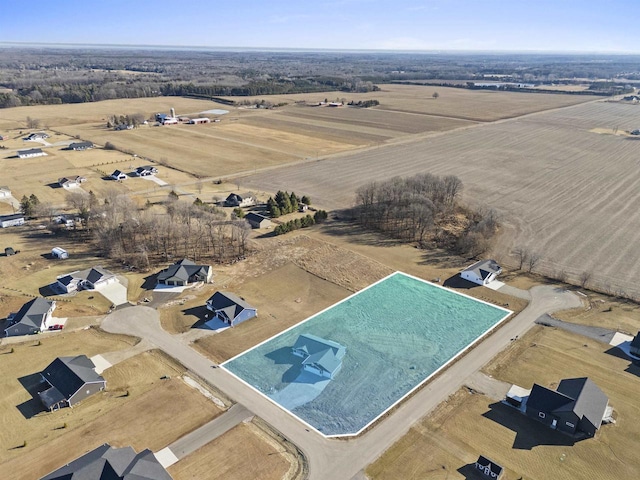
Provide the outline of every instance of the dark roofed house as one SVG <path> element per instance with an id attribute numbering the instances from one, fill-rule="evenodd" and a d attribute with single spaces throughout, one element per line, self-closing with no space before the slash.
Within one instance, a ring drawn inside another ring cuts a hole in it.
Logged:
<path id="1" fill-rule="evenodd" d="M 586 377 L 561 380 L 555 391 L 539 385 L 535 383 L 526 402 L 525 413 L 526 415 L 539 421 L 550 427 L 571 435 L 584 434 L 593 437 L 600 427 L 608 406 L 608 398 L 596 384 Z"/>
<path id="2" fill-rule="evenodd" d="M 502 478 L 504 471 L 503 467 L 481 455 L 475 463 L 475 467 L 484 478 L 498 480 Z"/>
<path id="3" fill-rule="evenodd" d="M 143 166 L 142 167 L 138 167 L 135 171 L 136 175 L 141 177 L 146 176 L 154 175 L 158 173 L 158 171 L 156 167 L 152 166 Z"/>
<path id="4" fill-rule="evenodd" d="M 495 260 L 487 259 L 475 263 L 461 272 L 461 277 L 467 280 L 480 285 L 487 285 L 497 277 L 503 271 L 499 265 Z"/>
<path id="5" fill-rule="evenodd" d="M 240 195 L 232 193 L 225 199 L 225 206 L 232 207 L 246 207 L 250 206 L 255 205 L 256 199 L 251 193 L 247 193 Z"/>
<path id="6" fill-rule="evenodd" d="M 633 339 L 630 344 L 629 350 L 631 354 L 640 357 L 640 332 L 638 332 L 638 333 Z"/>
<path id="7" fill-rule="evenodd" d="M 84 141 L 83 142 L 79 142 L 71 143 L 68 148 L 69 150 L 80 151 L 90 149 L 94 146 L 92 142 Z"/>
<path id="8" fill-rule="evenodd" d="M 5 329 L 5 336 L 12 336 L 27 335 L 37 333 L 47 330 L 52 317 L 52 314 L 56 307 L 56 302 L 40 297 L 38 297 L 24 304 L 18 312 L 9 316 L 8 319 L 9 326 Z"/>
<path id="9" fill-rule="evenodd" d="M 42 149 L 38 148 L 31 148 L 33 149 L 19 150 L 17 153 L 18 157 L 22 159 L 25 158 L 32 158 L 41 156 L 45 156 L 47 155 Z"/>
<path id="10" fill-rule="evenodd" d="M 267 217 L 253 212 L 249 212 L 244 218 L 250 224 L 252 228 L 258 228 L 256 229 L 265 228 L 271 228 L 271 220 Z"/>
<path id="11" fill-rule="evenodd" d="M 65 177 L 58 179 L 58 183 L 60 187 L 65 188 L 72 188 L 79 187 L 82 183 L 86 181 L 86 178 L 81 176 L 77 176 L 73 177 Z"/>
<path id="12" fill-rule="evenodd" d="M 57 277 L 56 282 L 57 287 L 66 293 L 70 293 L 77 290 L 88 289 L 97 289 L 103 286 L 117 281 L 117 277 L 111 272 L 101 267 L 97 266 L 85 270 L 73 272 L 69 274 Z"/>
<path id="13" fill-rule="evenodd" d="M 234 326 L 242 322 L 257 316 L 257 309 L 248 304 L 245 300 L 231 293 L 220 292 L 216 292 L 213 296 L 208 299 L 206 303 L 206 308 L 215 314 L 214 319 L 217 318 L 221 321 L 231 326 Z"/>
<path id="14" fill-rule="evenodd" d="M 106 386 L 106 380 L 96 372 L 94 363 L 84 355 L 80 355 L 73 357 L 58 357 L 41 373 L 42 377 L 51 387 L 39 394 L 40 398 L 45 407 L 50 410 L 55 410 L 67 406 L 71 407 L 87 397 L 103 390 Z"/>
<path id="15" fill-rule="evenodd" d="M 121 181 L 122 180 L 126 180 L 128 177 L 125 173 L 119 170 L 115 170 L 110 176 L 113 180 Z"/>
<path id="16" fill-rule="evenodd" d="M 339 371 L 342 365 L 342 359 L 346 353 L 346 348 L 338 343 L 315 336 L 311 334 L 301 334 L 292 348 L 292 353 L 297 356 L 303 358 L 302 365 L 304 370 L 320 376 L 332 379 Z"/>
<path id="17" fill-rule="evenodd" d="M 172 480 L 172 478 L 151 451 L 147 449 L 137 454 L 132 447 L 115 448 L 108 444 L 104 444 L 40 479 L 41 480 Z"/>
<path id="18" fill-rule="evenodd" d="M 159 273 L 157 277 L 157 283 L 162 285 L 173 286 L 186 286 L 192 283 L 199 282 L 210 283 L 213 273 L 211 266 L 207 265 L 199 265 L 187 259 L 183 259 Z"/>

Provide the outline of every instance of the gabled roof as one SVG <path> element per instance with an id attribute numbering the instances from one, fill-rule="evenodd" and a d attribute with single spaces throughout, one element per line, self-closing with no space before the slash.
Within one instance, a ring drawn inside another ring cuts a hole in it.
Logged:
<path id="1" fill-rule="evenodd" d="M 117 448 L 111 447 L 108 443 L 103 445 L 84 455 L 44 477 L 40 480 L 172 480 L 172 478 L 158 461 L 153 453 L 148 449 L 136 454 L 132 447 Z"/>
<path id="2" fill-rule="evenodd" d="M 640 348 L 640 332 L 638 332 L 638 333 L 633 339 L 630 344 L 631 347 Z"/>
<path id="3" fill-rule="evenodd" d="M 46 314 L 55 303 L 54 301 L 51 301 L 41 297 L 38 297 L 26 303 L 25 303 L 13 318 L 15 324 L 19 323 L 25 325 L 33 327 L 37 329 L 41 329 L 42 323 Z"/>
<path id="4" fill-rule="evenodd" d="M 221 311 L 231 320 L 235 319 L 244 309 L 255 309 L 241 298 L 231 293 L 217 291 L 212 297 L 211 296 L 207 302 L 215 312 Z"/>
<path id="5" fill-rule="evenodd" d="M 71 283 L 72 279 L 82 280 L 86 280 L 94 284 L 101 280 L 115 276 L 113 273 L 99 266 L 91 267 L 91 268 L 79 271 L 73 272 L 69 274 L 64 276 L 58 277 L 58 282 L 65 284 Z"/>
<path id="6" fill-rule="evenodd" d="M 466 268 L 464 271 L 477 273 L 475 274 L 484 280 L 491 274 L 498 274 L 502 272 L 500 265 L 496 261 L 491 259 L 481 260 Z"/>
<path id="7" fill-rule="evenodd" d="M 63 395 L 65 399 L 68 399 L 74 394 L 86 383 L 105 382 L 104 378 L 95 372 L 95 366 L 91 360 L 84 355 L 80 355 L 73 357 L 57 357 L 42 373 L 43 378 Z"/>
<path id="8" fill-rule="evenodd" d="M 138 173 L 144 172 L 147 171 L 154 172 L 152 171 L 157 171 L 157 168 L 153 166 L 140 166 L 142 167 L 137 167 L 135 171 Z"/>
<path id="9" fill-rule="evenodd" d="M 311 334 L 303 334 L 298 337 L 292 349 L 303 351 L 309 355 L 303 360 L 302 364 L 315 364 L 328 372 L 332 373 L 341 365 L 341 360 L 344 356 L 346 352 L 346 348 L 339 343 L 324 339 Z"/>
<path id="10" fill-rule="evenodd" d="M 26 155 L 35 154 L 44 153 L 41 148 L 33 148 L 31 149 L 19 150 L 18 153 L 19 157 L 21 155 Z"/>
<path id="11" fill-rule="evenodd" d="M 78 142 L 72 143 L 69 145 L 69 149 L 74 149 L 89 148 L 93 147 L 93 142 L 84 141 L 82 142 Z"/>
<path id="12" fill-rule="evenodd" d="M 265 220 L 270 220 L 269 218 L 263 215 L 252 212 L 249 212 L 244 218 L 248 221 L 252 221 L 258 223 L 259 223 Z"/>
<path id="13" fill-rule="evenodd" d="M 125 173 L 123 173 L 123 172 L 119 170 L 115 170 L 111 175 L 112 176 L 119 176 Z"/>
<path id="14" fill-rule="evenodd" d="M 17 219 L 26 217 L 25 216 L 24 214 L 18 213 L 20 214 L 16 214 L 2 215 L 0 217 L 0 221 L 5 221 Z"/>
<path id="15" fill-rule="evenodd" d="M 200 274 L 206 276 L 207 278 L 210 266 L 206 265 L 197 265 L 192 261 L 187 259 L 183 259 L 170 266 L 158 274 L 157 279 L 158 281 L 177 280 L 188 282 L 193 275 Z"/>
<path id="16" fill-rule="evenodd" d="M 481 455 L 480 455 L 476 463 L 484 467 L 489 467 L 491 473 L 497 477 L 503 472 L 503 467 Z"/>

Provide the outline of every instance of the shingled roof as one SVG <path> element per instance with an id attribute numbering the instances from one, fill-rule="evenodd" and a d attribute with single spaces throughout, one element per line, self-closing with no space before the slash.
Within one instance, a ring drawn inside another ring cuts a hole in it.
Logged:
<path id="1" fill-rule="evenodd" d="M 233 320 L 245 309 L 253 309 L 253 307 L 241 298 L 231 293 L 217 291 L 207 302 L 215 312 L 223 312 L 227 318 Z"/>
<path id="2" fill-rule="evenodd" d="M 25 303 L 13 318 L 13 323 L 14 325 L 19 323 L 25 325 L 33 327 L 37 329 L 41 329 L 43 321 L 47 313 L 55 302 L 41 297 L 38 297 L 26 303 Z"/>
<path id="3" fill-rule="evenodd" d="M 157 279 L 158 282 L 175 281 L 177 280 L 186 283 L 195 275 L 199 274 L 199 275 L 207 279 L 210 267 L 207 265 L 197 265 L 192 261 L 187 259 L 183 259 L 170 266 L 158 274 Z"/>
<path id="4" fill-rule="evenodd" d="M 82 387 L 85 383 L 104 382 L 104 378 L 95 372 L 95 365 L 86 355 L 80 355 L 73 357 L 57 357 L 42 373 L 43 378 L 62 394 L 67 400 Z"/>

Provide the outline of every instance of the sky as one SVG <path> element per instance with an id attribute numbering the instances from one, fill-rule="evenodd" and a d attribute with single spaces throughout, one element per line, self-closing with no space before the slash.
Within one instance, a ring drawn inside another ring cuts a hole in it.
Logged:
<path id="1" fill-rule="evenodd" d="M 640 34 L 634 0 L 426 0 L 282 0 L 55 0 L 2 0 L 0 12 L 0 42 L 147 45 L 316 49 L 372 50 L 592 52 L 597 53 L 638 53 Z"/>

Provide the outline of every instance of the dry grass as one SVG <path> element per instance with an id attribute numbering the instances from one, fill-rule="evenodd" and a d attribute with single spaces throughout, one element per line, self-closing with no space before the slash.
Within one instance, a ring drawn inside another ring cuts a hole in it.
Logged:
<path id="1" fill-rule="evenodd" d="M 209 479 L 242 480 L 256 478 L 267 480 L 279 480 L 285 477 L 291 466 L 291 460 L 282 453 L 282 447 L 252 423 L 242 423 L 167 469 L 175 480 L 198 479 Z"/>
<path id="2" fill-rule="evenodd" d="M 496 358 L 487 370 L 496 377 L 528 388 L 535 382 L 554 388 L 561 378 L 587 375 L 606 392 L 617 414 L 617 424 L 604 426 L 594 439 L 589 439 L 569 446 L 563 436 L 499 404 L 495 405 L 484 395 L 471 395 L 463 388 L 419 424 L 367 469 L 367 473 L 374 479 L 399 478 L 435 478 L 464 479 L 464 467 L 474 462 L 480 453 L 507 467 L 507 478 L 525 477 L 532 480 L 558 478 L 614 480 L 627 477 L 640 469 L 635 444 L 640 431 L 633 420 L 640 414 L 637 398 L 640 382 L 636 373 L 628 371 L 629 361 L 605 353 L 608 347 L 600 343 L 558 330 L 535 327 L 532 331 Z"/>

